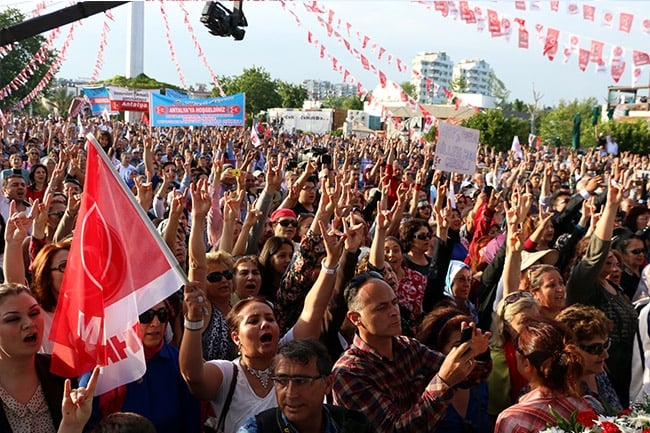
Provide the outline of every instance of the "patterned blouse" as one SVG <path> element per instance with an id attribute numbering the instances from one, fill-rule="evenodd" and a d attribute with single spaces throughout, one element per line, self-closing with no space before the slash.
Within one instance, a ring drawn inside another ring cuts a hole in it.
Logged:
<path id="1" fill-rule="evenodd" d="M 24 405 L 16 400 L 0 385 L 0 396 L 5 414 L 13 432 L 48 433 L 55 433 L 56 429 L 50 414 L 42 387 L 39 385 L 30 400 Z"/>
<path id="2" fill-rule="evenodd" d="M 223 315 L 219 309 L 213 306 L 209 324 L 202 335 L 202 344 L 203 356 L 205 360 L 215 360 L 219 359 L 226 360 L 232 360 L 236 358 L 236 348 L 230 337 L 227 324 Z"/>

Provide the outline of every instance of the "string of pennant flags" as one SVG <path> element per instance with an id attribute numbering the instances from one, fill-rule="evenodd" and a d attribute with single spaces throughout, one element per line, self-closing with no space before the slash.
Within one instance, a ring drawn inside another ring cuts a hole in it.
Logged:
<path id="1" fill-rule="evenodd" d="M 612 44 L 568 32 L 568 40 L 562 49 L 560 45 L 562 32 L 558 29 L 538 23 L 534 25 L 535 37 L 542 48 L 542 55 L 550 61 L 554 61 L 561 48 L 562 60 L 566 64 L 574 54 L 578 54 L 578 68 L 584 72 L 592 62 L 597 73 L 604 73 L 608 71 L 615 82 L 619 82 L 627 66 L 625 59 L 626 47 L 618 44 Z M 475 26 L 477 32 L 483 32 L 487 24 L 488 32 L 493 39 L 501 37 L 508 43 L 516 26 L 518 48 L 530 49 L 529 42 L 530 36 L 525 18 L 517 17 L 513 18 L 508 14 L 493 9 L 470 5 L 469 1 L 435 1 L 419 0 L 427 9 L 437 11 L 445 18 L 463 21 L 467 24 Z M 632 84 L 636 85 L 641 72 L 641 67 L 650 64 L 650 55 L 646 52 L 631 48 L 632 56 Z M 577 14 L 580 10 L 579 6 L 583 6 L 583 14 L 589 22 L 596 20 L 597 7 L 586 4 L 581 5 L 570 1 L 567 9 L 570 14 Z M 619 31 L 629 33 L 635 20 L 634 14 L 619 11 Z M 527 6 L 532 10 L 540 10 L 542 2 L 530 1 L 515 2 L 516 9 L 523 11 Z M 610 11 L 602 11 L 602 20 L 606 26 L 612 27 L 614 13 Z M 642 31 L 646 34 L 646 26 L 650 25 L 650 21 L 643 19 L 640 25 Z M 549 2 L 552 11 L 559 11 L 559 2 Z M 581 40 L 589 40 L 587 49 L 581 47 Z M 605 55 L 606 46 L 610 46 L 610 56 Z"/>
<path id="2" fill-rule="evenodd" d="M 108 44 L 108 35 L 111 30 L 111 28 L 108 22 L 109 20 L 114 22 L 114 17 L 110 10 L 104 12 L 104 20 L 101 33 L 97 56 L 91 79 L 92 82 L 96 82 L 102 69 L 104 64 L 103 60 L 104 54 L 105 49 Z"/>
<path id="3" fill-rule="evenodd" d="M 561 57 L 563 63 L 567 63 L 573 58 L 577 58 L 578 68 L 583 72 L 593 63 L 597 73 L 609 73 L 614 81 L 618 83 L 631 62 L 632 84 L 636 85 L 644 67 L 650 64 L 650 56 L 647 52 L 582 36 L 538 23 L 533 25 L 521 17 L 513 17 L 496 9 L 500 3 L 496 0 L 489 7 L 474 5 L 465 0 L 415 0 L 425 8 L 439 13 L 442 17 L 462 21 L 468 25 L 473 25 L 478 32 L 485 32 L 493 38 L 501 38 L 509 43 L 512 37 L 520 49 L 533 49 L 530 45 L 531 32 L 541 47 L 541 54 L 551 61 Z M 395 68 L 397 73 L 408 73 L 411 67 L 399 57 L 390 52 L 372 37 L 355 29 L 353 25 L 335 11 L 314 0 L 302 3 L 306 12 L 314 16 L 329 38 L 342 45 L 346 50 L 364 69 L 373 73 L 383 88 L 390 82 L 414 111 L 419 110 L 427 116 L 427 111 L 393 81 L 389 81 L 386 73 L 378 64 L 386 64 Z M 619 9 L 613 10 L 586 3 L 532 0 L 514 1 L 515 10 L 519 12 L 549 10 L 556 13 L 564 12 L 569 15 L 624 33 L 640 32 L 650 36 L 650 18 L 642 17 Z M 307 43 L 317 48 L 320 57 L 330 62 L 333 70 L 341 74 L 344 83 L 356 84 L 358 95 L 364 96 L 369 92 L 345 64 L 330 51 L 301 20 L 296 8 L 296 2 L 280 0 L 281 8 L 293 16 L 298 27 L 306 27 Z M 10 95 L 19 88 L 24 86 L 46 60 L 54 41 L 59 35 L 60 29 L 55 29 L 50 33 L 41 47 L 21 72 L 0 90 L 0 99 Z M 208 71 L 213 82 L 223 96 L 224 92 L 196 36 L 183 0 L 178 4 L 184 16 L 184 21 L 199 57 Z M 435 96 L 440 90 L 457 109 L 462 105 L 478 110 L 466 103 L 451 90 L 422 75 L 419 70 L 410 70 L 411 77 L 420 80 L 424 78 L 427 92 L 433 91 Z M 113 15 L 106 11 L 92 78 L 93 82 L 97 80 L 103 66 L 103 55 L 107 45 L 110 29 L 109 20 L 114 21 Z M 188 87 L 175 51 L 167 14 L 160 0 L 160 6 L 169 50 L 182 86 Z M 53 0 L 37 2 L 31 15 L 37 16 L 44 11 Z M 0 46 L 0 58 L 6 55 L 14 45 Z M 54 62 L 60 64 L 62 56 L 60 52 Z"/>
<path id="4" fill-rule="evenodd" d="M 165 30 L 165 34 L 167 41 L 172 62 L 174 63 L 180 82 L 183 88 L 187 89 L 188 86 L 183 73 L 180 65 L 177 59 L 175 50 L 171 35 L 169 23 L 166 12 L 165 11 L 164 0 L 160 0 L 160 9 L 163 20 Z"/>
<path id="5" fill-rule="evenodd" d="M 184 18 L 183 19 L 189 32 L 191 36 L 192 40 L 194 46 L 197 51 L 199 57 L 202 61 L 209 73 L 213 83 L 219 91 L 222 97 L 226 95 L 221 85 L 208 60 L 201 46 L 195 33 L 192 24 L 191 26 L 190 16 L 186 8 L 185 9 L 184 0 L 178 3 L 180 8 L 183 13 Z"/>

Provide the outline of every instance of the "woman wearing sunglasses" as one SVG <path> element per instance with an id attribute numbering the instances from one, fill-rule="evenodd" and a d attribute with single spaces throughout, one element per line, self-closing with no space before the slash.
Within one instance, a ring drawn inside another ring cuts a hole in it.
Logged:
<path id="1" fill-rule="evenodd" d="M 618 206 L 623 196 L 623 188 L 612 183 L 609 187 L 605 206 L 590 238 L 586 251 L 573 268 L 567 283 L 567 305 L 580 304 L 593 306 L 604 312 L 605 316 L 613 322 L 614 326 L 609 336 L 613 346 L 617 349 L 610 352 L 606 362 L 610 375 L 609 377 L 623 407 L 628 407 L 634 343 L 634 338 L 638 324 L 638 315 L 630 301 L 615 283 L 611 283 L 607 278 L 618 261 L 610 249 L 614 223 Z M 624 249 L 623 262 L 635 248 L 642 248 L 642 242 L 637 240 L 628 241 L 622 239 L 613 242 Z M 643 257 L 642 253 L 638 256 Z"/>
<path id="2" fill-rule="evenodd" d="M 616 416 L 623 408 L 605 370 L 605 362 L 609 356 L 608 351 L 612 345 L 609 336 L 613 326 L 612 321 L 607 318 L 603 312 L 594 307 L 575 304 L 564 309 L 557 317 L 558 321 L 565 324 L 574 332 L 579 350 L 583 359 L 583 374 L 580 380 L 582 395 L 589 395 L 599 400 L 607 411 L 604 415 Z"/>
<path id="3" fill-rule="evenodd" d="M 230 254 L 222 251 L 218 251 L 203 254 L 207 271 L 204 282 L 206 291 L 208 323 L 202 334 L 202 346 L 204 355 L 206 360 L 219 359 L 233 360 L 236 356 L 236 348 L 230 339 L 226 318 L 231 309 L 231 298 L 233 291 L 233 281 L 234 275 L 233 271 L 234 261 Z"/>
<path id="4" fill-rule="evenodd" d="M 400 236 L 404 249 L 404 253 L 403 258 L 406 266 L 418 272 L 426 277 L 428 276 L 432 260 L 430 256 L 432 245 L 433 232 L 426 220 L 418 219 L 413 219 L 400 226 Z"/>
<path id="5" fill-rule="evenodd" d="M 643 239 L 631 233 L 626 231 L 616 237 L 612 244 L 612 248 L 616 249 L 621 253 L 622 259 L 622 265 L 621 286 L 628 298 L 632 299 L 638 287 L 641 277 L 641 272 L 646 261 L 646 252 Z"/>
<path id="6" fill-rule="evenodd" d="M 201 429 L 201 414 L 199 401 L 192 396 L 180 373 L 178 349 L 164 342 L 166 328 L 171 317 L 171 305 L 166 301 L 161 302 L 139 315 L 140 329 L 146 363 L 146 372 L 141 379 L 119 387 L 96 398 L 89 426 L 92 426 L 115 412 L 131 412 L 144 416 L 153 423 L 158 433 L 199 433 Z"/>

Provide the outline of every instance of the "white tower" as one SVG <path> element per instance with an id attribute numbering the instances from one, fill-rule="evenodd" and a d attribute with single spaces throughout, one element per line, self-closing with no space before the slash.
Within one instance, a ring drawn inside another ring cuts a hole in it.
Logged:
<path id="1" fill-rule="evenodd" d="M 144 1 L 132 1 L 127 19 L 127 41 L 126 54 L 127 52 L 126 78 L 132 78 L 144 72 L 143 60 L 144 58 Z"/>

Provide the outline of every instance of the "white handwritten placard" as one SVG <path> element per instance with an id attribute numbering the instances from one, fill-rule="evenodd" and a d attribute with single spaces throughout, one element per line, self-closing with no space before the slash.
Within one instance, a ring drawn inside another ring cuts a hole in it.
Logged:
<path id="1" fill-rule="evenodd" d="M 479 130 L 457 126 L 443 122 L 439 122 L 438 129 L 438 141 L 436 147 L 434 158 L 434 167 L 438 170 L 467 174 L 472 175 L 475 171 L 479 137 Z"/>

